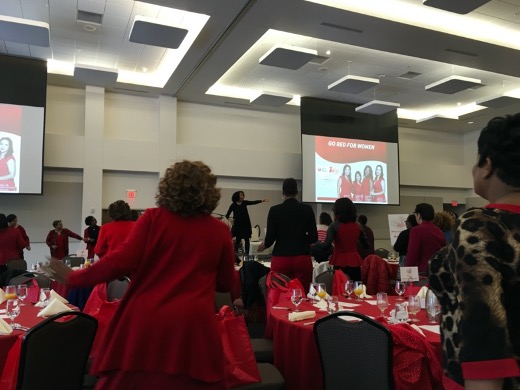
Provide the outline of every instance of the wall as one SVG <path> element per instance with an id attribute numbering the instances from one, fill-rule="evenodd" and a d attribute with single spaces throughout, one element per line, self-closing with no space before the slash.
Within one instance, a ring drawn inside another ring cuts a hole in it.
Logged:
<path id="1" fill-rule="evenodd" d="M 268 207 L 281 201 L 281 183 L 286 176 L 301 180 L 300 119 L 298 114 L 269 113 L 180 102 L 171 97 L 149 98 L 107 93 L 101 88 L 91 87 L 81 90 L 48 86 L 45 149 L 44 195 L 36 201 L 23 197 L 7 202 L 2 198 L 3 211 L 17 214 L 33 239 L 39 241 L 52 220 L 58 213 L 68 227 L 78 232 L 83 230 L 83 218 L 91 214 L 101 221 L 101 210 L 117 199 L 126 199 L 126 189 L 137 190 L 137 198 L 132 201 L 132 208 L 141 209 L 154 206 L 154 197 L 158 179 L 166 167 L 180 159 L 200 159 L 209 164 L 218 176 L 223 196 L 216 213 L 225 214 L 230 203 L 231 194 L 238 189 L 245 191 L 248 199 L 270 198 L 270 203 L 249 207 L 252 223 L 265 227 Z M 475 156 L 473 147 L 477 134 L 462 135 L 401 128 L 399 145 L 401 190 L 401 206 L 359 206 L 359 212 L 367 215 L 376 236 L 376 246 L 388 247 L 387 213 L 410 213 L 417 202 L 428 201 L 440 210 L 444 202 L 479 199 L 472 192 L 470 169 Z M 35 262 L 48 252 L 43 245 L 41 250 L 33 251 L 26 256 Z M 315 204 L 314 209 L 317 214 L 331 206 Z"/>

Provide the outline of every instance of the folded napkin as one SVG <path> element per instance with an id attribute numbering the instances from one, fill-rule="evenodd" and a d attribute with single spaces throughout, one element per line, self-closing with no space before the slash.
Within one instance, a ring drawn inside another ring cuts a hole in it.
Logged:
<path id="1" fill-rule="evenodd" d="M 69 302 L 67 300 L 57 293 L 52 289 L 50 292 L 50 300 L 54 299 L 55 298 L 59 300 L 61 302 L 65 304 L 68 304 Z"/>
<path id="2" fill-rule="evenodd" d="M 0 304 L 6 301 L 5 297 L 5 293 L 3 289 L 0 288 Z"/>
<path id="3" fill-rule="evenodd" d="M 38 313 L 37 317 L 47 317 L 66 311 L 72 311 L 72 310 L 59 300 L 57 298 L 53 298 L 50 302 L 45 308 Z"/>
<path id="4" fill-rule="evenodd" d="M 366 285 L 363 284 L 363 293 L 358 297 L 361 298 L 372 298 L 372 296 L 367 294 L 366 291 Z"/>
<path id="5" fill-rule="evenodd" d="M 13 330 L 11 326 L 5 321 L 1 318 L 0 319 L 0 334 L 2 335 L 6 335 L 11 334 Z"/>
<path id="6" fill-rule="evenodd" d="M 321 300 L 318 302 L 312 305 L 320 310 L 325 311 L 327 310 L 327 301 L 325 300 Z"/>
<path id="7" fill-rule="evenodd" d="M 428 290 L 429 289 L 425 286 L 423 286 L 416 295 L 420 298 L 426 298 Z"/>
<path id="8" fill-rule="evenodd" d="M 426 337 L 425 335 L 420 328 L 416 325 L 415 324 L 411 324 L 411 327 L 424 337 Z"/>
<path id="9" fill-rule="evenodd" d="M 317 315 L 315 311 L 304 311 L 302 312 L 291 312 L 288 317 L 289 321 L 293 322 L 308 319 L 313 318 Z"/>

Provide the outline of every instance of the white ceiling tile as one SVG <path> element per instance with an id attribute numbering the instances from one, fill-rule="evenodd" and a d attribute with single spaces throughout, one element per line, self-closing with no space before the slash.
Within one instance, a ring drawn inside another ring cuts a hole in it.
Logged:
<path id="1" fill-rule="evenodd" d="M 14 17 L 23 17 L 22 10 L 19 2 L 17 1 L 7 1 L 3 0 L 5 1 L 0 1 L 0 14 L 3 15 Z"/>
<path id="2" fill-rule="evenodd" d="M 75 60 L 75 56 L 74 51 L 66 50 L 68 51 L 54 50 L 52 52 L 52 57 L 54 60 L 66 62 L 72 62 L 72 64 Z"/>

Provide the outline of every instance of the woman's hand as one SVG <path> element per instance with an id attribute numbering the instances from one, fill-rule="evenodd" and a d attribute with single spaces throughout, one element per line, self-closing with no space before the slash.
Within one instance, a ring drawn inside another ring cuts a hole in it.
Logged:
<path id="1" fill-rule="evenodd" d="M 68 284 L 68 278 L 70 273 L 74 271 L 70 268 L 61 261 L 55 258 L 51 258 L 48 266 L 46 267 L 46 271 L 49 272 L 49 276 L 57 281 L 62 284 Z"/>

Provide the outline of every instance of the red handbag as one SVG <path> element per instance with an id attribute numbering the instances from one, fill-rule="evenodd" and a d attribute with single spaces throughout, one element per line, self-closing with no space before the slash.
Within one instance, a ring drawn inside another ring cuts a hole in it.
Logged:
<path id="1" fill-rule="evenodd" d="M 30 279 L 30 280 L 26 282 L 27 288 L 27 295 L 26 300 L 31 303 L 35 303 L 39 302 L 40 289 L 38 284 L 36 280 L 34 279 Z"/>
<path id="2" fill-rule="evenodd" d="M 223 306 L 217 315 L 217 322 L 219 327 L 223 349 L 225 366 L 225 380 L 227 388 L 232 388 L 238 386 L 261 382 L 261 380 L 251 343 L 245 322 L 243 316 L 236 316 L 232 309 L 228 306 Z"/>

